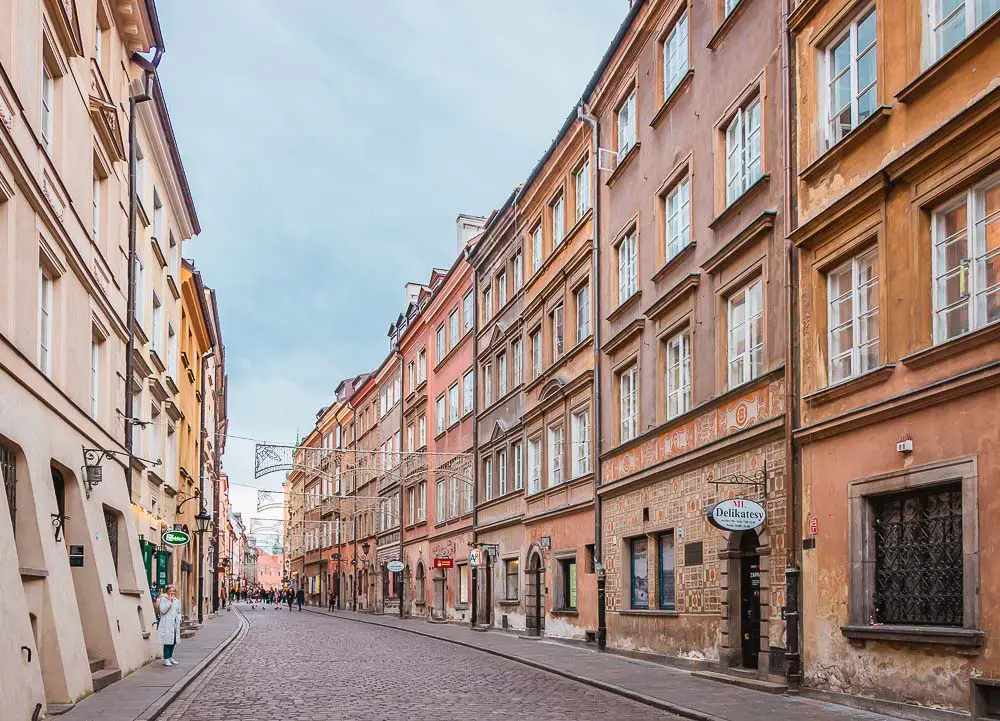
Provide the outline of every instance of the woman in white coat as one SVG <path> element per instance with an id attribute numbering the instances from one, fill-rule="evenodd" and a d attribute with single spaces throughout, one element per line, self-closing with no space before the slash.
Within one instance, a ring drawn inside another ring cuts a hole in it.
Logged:
<path id="1" fill-rule="evenodd" d="M 171 585 L 166 588 L 165 593 L 159 597 L 158 602 L 159 619 L 157 629 L 158 642 L 163 645 L 163 663 L 168 666 L 176 665 L 177 661 L 172 658 L 175 645 L 179 642 L 181 630 L 181 603 L 176 594 L 176 587 Z"/>

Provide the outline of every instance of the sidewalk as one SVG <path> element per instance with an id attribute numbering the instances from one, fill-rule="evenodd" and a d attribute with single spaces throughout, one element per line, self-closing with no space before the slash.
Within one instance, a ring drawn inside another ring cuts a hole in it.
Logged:
<path id="1" fill-rule="evenodd" d="M 179 665 L 170 667 L 165 666 L 157 659 L 101 691 L 86 697 L 68 712 L 57 717 L 61 721 L 135 721 L 155 718 L 171 700 L 175 697 L 227 646 L 238 637 L 240 632 L 246 625 L 239 611 L 220 611 L 216 618 L 206 620 L 193 638 L 184 640 L 178 645 L 176 655 Z"/>
<path id="2" fill-rule="evenodd" d="M 527 640 L 505 632 L 473 632 L 464 624 L 432 624 L 422 620 L 402 620 L 395 616 L 380 616 L 344 611 L 331 612 L 307 607 L 309 611 L 327 616 L 398 629 L 474 648 L 526 664 L 699 721 L 758 721 L 763 718 L 792 719 L 799 721 L 895 721 L 892 717 L 797 696 L 769 694 L 695 677 L 685 670 L 552 641 Z"/>

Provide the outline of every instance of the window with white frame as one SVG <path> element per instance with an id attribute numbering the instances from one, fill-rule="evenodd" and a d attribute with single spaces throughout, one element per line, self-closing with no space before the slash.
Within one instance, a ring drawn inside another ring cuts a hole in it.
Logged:
<path id="1" fill-rule="evenodd" d="M 91 364 L 90 373 L 91 377 L 90 390 L 90 414 L 92 418 L 97 419 L 100 410 L 101 376 L 101 364 L 100 364 L 102 345 L 102 340 L 95 333 L 92 338 L 91 349 Z"/>
<path id="2" fill-rule="evenodd" d="M 450 347 L 454 347 L 457 343 L 460 337 L 459 330 L 459 311 L 457 307 L 450 313 L 449 318 Z"/>
<path id="3" fill-rule="evenodd" d="M 488 287 L 484 290 L 483 299 L 483 307 L 484 323 L 489 321 L 492 317 L 493 313 L 492 292 L 492 288 Z"/>
<path id="4" fill-rule="evenodd" d="M 500 353 L 497 358 L 497 375 L 498 397 L 503 397 L 507 392 L 507 357 L 506 353 Z"/>
<path id="5" fill-rule="evenodd" d="M 688 13 L 686 9 L 677 19 L 663 42 L 663 77 L 664 87 L 663 98 L 667 99 L 685 76 L 689 68 L 688 25 Z"/>
<path id="6" fill-rule="evenodd" d="M 435 364 L 439 364 L 445 356 L 447 351 L 446 348 L 446 332 L 444 324 L 442 324 L 437 328 L 436 335 L 436 353 Z"/>
<path id="7" fill-rule="evenodd" d="M 527 461 L 528 483 L 528 494 L 539 493 L 541 489 L 541 437 L 537 437 L 528 441 L 528 457 Z"/>
<path id="8" fill-rule="evenodd" d="M 492 500 L 494 491 L 493 490 L 493 467 L 491 458 L 486 458 L 484 461 L 484 497 L 486 501 Z"/>
<path id="9" fill-rule="evenodd" d="M 763 369 L 763 326 L 762 281 L 757 279 L 730 296 L 728 300 L 728 385 L 732 388 L 758 377 Z"/>
<path id="10" fill-rule="evenodd" d="M 426 508 L 427 482 L 423 481 L 419 484 L 418 491 L 418 500 L 417 519 L 422 522 L 426 517 Z"/>
<path id="11" fill-rule="evenodd" d="M 665 363 L 666 379 L 666 416 L 668 420 L 676 417 L 688 411 L 691 406 L 691 359 L 690 332 L 686 330 L 669 338 L 666 343 L 666 359 Z"/>
<path id="12" fill-rule="evenodd" d="M 551 312 L 552 346 L 552 356 L 554 361 L 562 356 L 564 352 L 564 307 L 560 304 Z"/>
<path id="13" fill-rule="evenodd" d="M 410 361 L 407 365 L 408 389 L 411 393 L 415 389 L 416 385 L 416 365 L 414 361 Z"/>
<path id="14" fill-rule="evenodd" d="M 497 276 L 497 286 L 498 306 L 501 308 L 507 303 L 507 277 L 504 271 Z"/>
<path id="15" fill-rule="evenodd" d="M 177 346 L 178 342 L 172 323 L 168 323 L 167 328 L 167 372 L 170 377 L 175 380 L 178 378 L 178 370 L 177 366 L 178 358 L 178 350 Z"/>
<path id="16" fill-rule="evenodd" d="M 155 290 L 152 294 L 152 320 L 151 349 L 158 354 L 162 352 L 162 342 L 163 329 L 162 325 L 163 319 L 163 311 L 162 304 Z"/>
<path id="17" fill-rule="evenodd" d="M 826 71 L 827 147 L 834 145 L 875 111 L 877 99 L 876 33 L 876 10 L 871 6 L 866 12 L 850 23 L 827 47 L 825 53 Z"/>
<path id="18" fill-rule="evenodd" d="M 443 432 L 445 428 L 445 396 L 441 396 L 436 399 L 436 404 L 435 408 L 436 414 L 436 433 L 439 434 Z"/>
<path id="19" fill-rule="evenodd" d="M 590 162 L 588 158 L 576 171 L 574 175 L 575 197 L 575 220 L 579 221 L 583 216 L 591 207 L 590 186 Z"/>
<path id="20" fill-rule="evenodd" d="M 153 193 L 153 236 L 161 249 L 165 240 L 164 233 L 164 217 L 165 211 L 158 191 L 154 186 Z"/>
<path id="21" fill-rule="evenodd" d="M 416 436 L 414 424 L 410 423 L 407 427 L 407 450 L 411 452 L 416 450 L 415 444 L 416 440 Z"/>
<path id="22" fill-rule="evenodd" d="M 742 0 L 724 0 L 724 12 L 727 17 L 732 12 L 739 4 Z"/>
<path id="23" fill-rule="evenodd" d="M 553 248 L 559 245 L 564 240 L 565 234 L 565 217 L 564 198 L 561 194 L 550 207 L 551 212 L 552 230 L 552 244 Z"/>
<path id="24" fill-rule="evenodd" d="M 622 240 L 617 249 L 618 263 L 618 300 L 621 305 L 637 292 L 637 241 L 635 231 L 630 231 Z"/>
<path id="25" fill-rule="evenodd" d="M 508 492 L 507 469 L 507 455 L 506 451 L 502 450 L 497 454 L 498 495 L 503 496 Z"/>
<path id="26" fill-rule="evenodd" d="M 532 267 L 533 271 L 537 271 L 541 267 L 543 260 L 543 247 L 542 228 L 540 222 L 532 232 Z"/>
<path id="27" fill-rule="evenodd" d="M 945 55 L 1000 9 L 1000 0 L 927 0 L 929 7 L 930 25 L 934 43 L 935 60 Z"/>
<path id="28" fill-rule="evenodd" d="M 474 297 L 472 291 L 468 291 L 463 297 L 463 307 L 462 311 L 463 321 L 463 327 L 465 331 L 472 329 L 474 324 Z"/>
<path id="29" fill-rule="evenodd" d="M 686 177 L 681 180 L 664 196 L 665 248 L 665 256 L 668 261 L 675 257 L 690 244 L 690 227 L 691 223 L 690 202 L 690 178 Z"/>
<path id="30" fill-rule="evenodd" d="M 590 419 L 589 408 L 573 413 L 571 417 L 573 477 L 584 475 L 590 471 Z"/>
<path id="31" fill-rule="evenodd" d="M 616 112 L 617 146 L 617 157 L 619 162 L 625 157 L 636 143 L 636 123 L 635 112 L 636 94 L 634 88 L 627 98 L 619 107 Z"/>
<path id="32" fill-rule="evenodd" d="M 840 265 L 827 274 L 829 383 L 835 383 L 869 371 L 878 366 L 879 358 L 879 277 L 877 248 L 873 248 Z"/>
<path id="33" fill-rule="evenodd" d="M 426 381 L 426 349 L 419 350 L 417 361 L 417 379 L 418 384 Z"/>
<path id="34" fill-rule="evenodd" d="M 449 396 L 448 400 L 449 406 L 449 424 L 453 424 L 458 422 L 460 414 L 459 384 L 456 383 L 449 388 Z"/>
<path id="35" fill-rule="evenodd" d="M 144 269 L 143 264 L 137 252 L 134 257 L 135 271 L 134 273 L 135 283 L 134 314 L 135 324 L 141 328 L 145 328 L 145 298 Z"/>
<path id="36" fill-rule="evenodd" d="M 620 432 L 621 442 L 625 442 L 635 437 L 638 429 L 638 366 L 634 364 L 619 374 L 619 402 Z"/>
<path id="37" fill-rule="evenodd" d="M 564 479 L 563 474 L 564 430 L 562 425 L 558 425 L 548 428 L 548 434 L 549 474 L 549 487 L 560 484 Z"/>
<path id="38" fill-rule="evenodd" d="M 452 478 L 450 484 L 450 495 L 449 504 L 451 517 L 457 517 L 460 513 L 460 509 L 459 502 L 460 498 L 459 489 L 459 482 L 457 478 Z"/>
<path id="39" fill-rule="evenodd" d="M 484 407 L 487 407 L 491 405 L 493 401 L 493 379 L 492 364 L 487 362 L 484 366 L 483 376 L 484 396 Z"/>
<path id="40" fill-rule="evenodd" d="M 436 486 L 436 522 L 439 524 L 446 520 L 446 515 L 445 511 L 447 498 L 446 493 L 446 484 L 445 480 L 438 480 Z"/>
<path id="41" fill-rule="evenodd" d="M 408 512 L 407 518 L 410 524 L 414 523 L 416 519 L 416 487 L 412 487 L 407 490 Z"/>
<path id="42" fill-rule="evenodd" d="M 514 386 L 518 385 L 522 382 L 523 376 L 523 342 L 518 338 L 512 342 L 512 381 Z"/>
<path id="43" fill-rule="evenodd" d="M 532 333 L 530 338 L 531 344 L 532 378 L 536 378 L 540 376 L 542 372 L 542 341 L 541 330 L 539 329 Z"/>
<path id="44" fill-rule="evenodd" d="M 426 415 L 421 415 L 418 420 L 418 439 L 419 447 L 421 448 L 425 447 L 427 442 L 426 429 Z"/>
<path id="45" fill-rule="evenodd" d="M 43 61 L 42 68 L 41 91 L 41 134 L 43 143 L 47 149 L 51 146 L 53 131 L 54 97 L 55 79 L 46 62 Z"/>
<path id="46" fill-rule="evenodd" d="M 516 293 L 523 285 L 523 259 L 522 254 L 519 250 L 514 256 L 512 261 L 513 277 L 513 288 Z"/>
<path id="47" fill-rule="evenodd" d="M 576 321 L 576 342 L 580 343 L 590 335 L 591 310 L 590 307 L 590 293 L 589 284 L 585 284 L 575 291 Z"/>
<path id="48" fill-rule="evenodd" d="M 39 368 L 47 375 L 51 375 L 52 365 L 52 354 L 53 298 L 54 276 L 40 263 L 38 275 L 38 347 L 37 360 Z"/>
<path id="49" fill-rule="evenodd" d="M 761 178 L 762 172 L 761 160 L 760 97 L 756 97 L 737 111 L 725 130 L 726 162 L 726 199 L 728 205 L 736 200 Z"/>
<path id="50" fill-rule="evenodd" d="M 513 470 L 513 487 L 515 491 L 523 490 L 523 465 L 522 446 L 520 442 L 516 442 L 511 447 Z"/>
<path id="51" fill-rule="evenodd" d="M 103 180 L 95 171 L 93 177 L 92 202 L 92 237 L 95 242 L 99 241 L 100 235 L 102 208 L 103 184 Z"/>
<path id="52" fill-rule="evenodd" d="M 472 412 L 474 400 L 474 371 L 470 370 L 463 375 L 463 414 Z"/>
<path id="53" fill-rule="evenodd" d="M 934 341 L 940 343 L 1000 320 L 1000 176 L 995 176 L 972 188 L 934 212 L 932 218 L 933 267 L 934 277 Z"/>

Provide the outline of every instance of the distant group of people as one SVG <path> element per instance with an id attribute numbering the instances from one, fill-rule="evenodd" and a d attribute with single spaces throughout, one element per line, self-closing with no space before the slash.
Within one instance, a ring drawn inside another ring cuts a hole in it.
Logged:
<path id="1" fill-rule="evenodd" d="M 304 591 L 301 587 L 297 590 L 291 589 L 264 589 L 260 588 L 242 592 L 236 595 L 237 599 L 250 603 L 254 605 L 259 604 L 263 606 L 272 605 L 277 608 L 286 603 L 290 611 L 295 603 L 301 612 L 305 599 Z"/>

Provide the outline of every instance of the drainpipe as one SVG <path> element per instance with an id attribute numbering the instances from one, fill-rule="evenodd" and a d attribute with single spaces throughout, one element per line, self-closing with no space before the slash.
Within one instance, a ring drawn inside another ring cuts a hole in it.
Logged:
<path id="1" fill-rule="evenodd" d="M 132 496 L 132 473 L 134 434 L 134 406 L 132 388 L 134 369 L 136 286 L 135 263 L 137 256 L 137 220 L 138 190 L 136 186 L 137 176 L 137 106 L 152 99 L 152 86 L 156 76 L 156 70 L 163 53 L 162 48 L 156 48 L 151 62 L 138 53 L 133 53 L 131 60 L 143 68 L 143 93 L 136 95 L 130 93 L 128 130 L 129 142 L 129 204 L 128 227 L 128 276 L 126 323 L 127 329 L 124 412 L 125 418 L 125 444 L 127 453 L 126 484 L 130 500 Z"/>
<path id="2" fill-rule="evenodd" d="M 201 369 L 200 390 L 201 394 L 200 417 L 199 450 L 199 490 L 200 496 L 199 507 L 204 503 L 205 483 L 205 451 L 204 447 L 206 431 L 205 424 L 207 361 L 215 356 L 214 351 L 210 351 L 201 357 Z M 204 550 L 203 545 L 204 533 L 199 533 L 198 568 L 197 602 L 198 624 L 203 623 L 204 598 Z"/>
<path id="3" fill-rule="evenodd" d="M 471 545 L 475 546 L 478 536 L 477 532 L 478 520 L 478 439 L 479 435 L 478 376 L 478 371 L 474 373 L 473 416 L 472 483 L 473 483 Z M 466 245 L 463 252 L 466 261 L 472 268 L 473 318 L 473 367 L 478 369 L 478 333 L 479 329 L 478 276 L 476 269 L 471 262 L 471 253 L 470 246 Z M 471 577 L 471 610 L 470 627 L 475 628 L 478 620 L 478 567 L 470 565 Z"/>
<path id="4" fill-rule="evenodd" d="M 605 650 L 607 633 L 606 618 L 606 570 L 602 560 L 602 511 L 599 491 L 601 484 L 601 467 L 600 463 L 602 430 L 602 419 L 600 409 L 601 356 L 600 351 L 600 319 L 599 308 L 601 296 L 599 266 L 600 251 L 599 234 L 599 169 L 598 165 L 599 143 L 599 123 L 589 112 L 582 101 L 577 110 L 577 117 L 590 126 L 592 139 L 591 199 L 593 236 L 591 257 L 592 299 L 591 303 L 594 375 L 592 385 L 593 426 L 595 443 L 594 484 L 594 561 L 597 578 L 597 610 L 598 622 L 597 641 L 599 650 Z"/>
<path id="5" fill-rule="evenodd" d="M 797 403 L 800 379 L 798 329 L 798 252 L 789 237 L 796 224 L 796 179 L 794 154 L 796 143 L 794 136 L 796 104 L 792 102 L 794 65 L 794 39 L 789 31 L 787 22 L 791 9 L 789 0 L 782 0 L 781 67 L 783 113 L 784 197 L 785 263 L 786 344 L 785 355 L 785 437 L 784 441 L 787 472 L 790 476 L 786 492 L 792 494 L 792 498 L 786 500 L 786 542 L 787 557 L 785 573 L 786 587 L 786 665 L 785 672 L 789 693 L 798 695 L 801 678 L 801 627 L 800 623 L 801 553 L 801 463 L 793 434 L 799 423 L 799 409 Z"/>
<path id="6" fill-rule="evenodd" d="M 398 506 L 399 536 L 399 561 L 403 562 L 404 546 L 404 524 L 403 520 L 404 502 L 406 491 L 406 471 L 403 452 L 401 447 L 399 451 L 400 467 L 400 498 Z M 399 363 L 400 395 L 399 425 L 400 431 L 400 446 L 402 446 L 404 436 L 403 431 L 403 425 L 405 402 L 405 396 L 403 368 L 403 358 L 400 348 L 400 334 L 397 326 L 395 342 L 395 354 Z M 405 618 L 404 607 L 406 579 L 405 575 L 406 567 L 400 572 L 398 593 L 400 606 L 399 611 L 400 620 Z"/>

